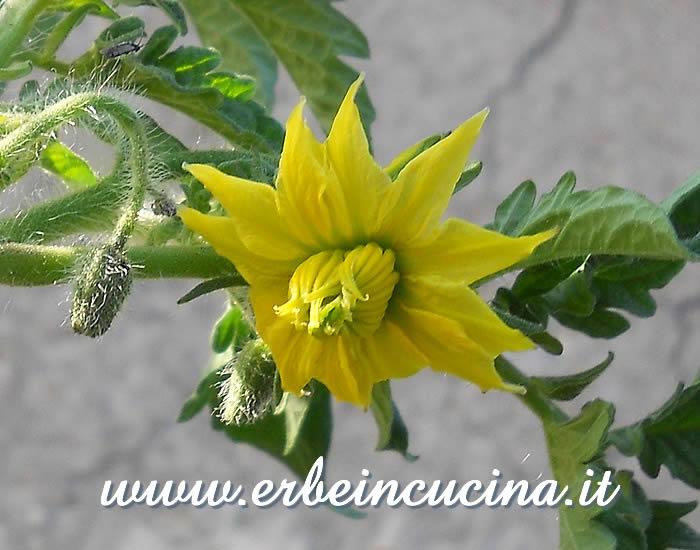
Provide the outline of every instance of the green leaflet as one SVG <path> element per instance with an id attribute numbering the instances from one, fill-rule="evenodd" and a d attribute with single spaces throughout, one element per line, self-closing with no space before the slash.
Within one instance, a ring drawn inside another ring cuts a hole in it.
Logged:
<path id="1" fill-rule="evenodd" d="M 576 183 L 575 175 L 570 172 L 563 176 L 552 191 L 543 195 L 535 206 L 528 208 L 532 201 L 532 186 L 527 182 L 518 187 L 499 208 L 501 214 L 494 225 L 509 229 L 514 236 L 532 234 L 553 227 L 559 227 L 559 234 L 550 241 L 542 245 L 519 266 L 529 266 L 590 255 L 615 255 L 668 260 L 691 260 L 692 254 L 679 240 L 674 229 L 663 208 L 651 202 L 639 193 L 612 186 L 606 186 L 593 191 L 573 191 Z"/>
<path id="2" fill-rule="evenodd" d="M 408 452 L 408 431 L 393 400 L 389 381 L 383 381 L 373 385 L 370 407 L 379 431 L 379 436 L 376 450 L 380 451 L 389 450 L 397 451 L 405 458 L 410 461 L 415 461 L 418 457 Z"/>
<path id="3" fill-rule="evenodd" d="M 153 6 L 159 8 L 165 15 L 169 17 L 173 24 L 178 30 L 183 35 L 187 33 L 187 27 L 185 14 L 183 9 L 177 0 L 114 0 L 115 5 L 123 4 L 131 6 Z"/>
<path id="4" fill-rule="evenodd" d="M 613 444 L 625 455 L 637 457 L 644 472 L 653 477 L 658 477 L 661 466 L 665 465 L 673 477 L 678 478 L 695 488 L 700 488 L 700 417 L 700 379 L 686 388 L 681 384 L 671 398 L 658 410 L 636 424 L 614 430 L 609 434 L 609 441 Z"/>
<path id="5" fill-rule="evenodd" d="M 697 507 L 697 502 L 686 502 L 680 503 L 658 500 L 650 500 L 650 506 L 652 518 L 646 532 L 649 550 L 663 550 L 667 548 L 675 548 L 687 550 L 692 550 L 700 547 L 700 534 L 680 519 L 690 513 Z"/>
<path id="6" fill-rule="evenodd" d="M 640 317 L 653 316 L 657 306 L 649 290 L 662 288 L 680 272 L 686 260 L 694 256 L 690 247 L 676 235 L 675 227 L 665 211 L 673 208 L 681 228 L 691 223 L 694 201 L 700 201 L 696 180 L 686 185 L 686 192 L 678 194 L 673 204 L 658 206 L 636 193 L 613 187 L 607 187 L 592 191 L 574 192 L 575 176 L 567 172 L 552 191 L 546 194 L 535 204 L 536 187 L 529 179 L 517 187 L 498 208 L 491 228 L 514 236 L 533 233 L 554 226 L 559 227 L 559 234 L 551 241 L 542 245 L 527 259 L 515 268 L 525 266 L 513 285 L 510 297 L 506 304 L 495 299 L 495 308 L 504 320 L 512 326 L 520 328 L 517 323 L 530 320 L 526 313 L 536 307 L 541 313 L 539 322 L 544 324 L 550 315 L 566 326 L 595 338 L 614 338 L 629 329 L 629 321 L 616 310 L 622 310 Z M 536 334 L 535 330 L 525 331 L 527 335 Z"/>
<path id="7" fill-rule="evenodd" d="M 497 208 L 495 214 L 495 218 L 491 228 L 496 231 L 509 235 L 516 234 L 523 223 L 523 221 L 532 208 L 534 204 L 536 196 L 536 185 L 530 180 L 526 180 L 519 185 Z"/>
<path id="8" fill-rule="evenodd" d="M 54 140 L 49 143 L 43 150 L 40 157 L 40 161 L 42 168 L 60 177 L 66 184 L 69 188 L 76 189 L 94 186 L 97 182 L 97 178 L 86 161 L 63 144 Z"/>
<path id="9" fill-rule="evenodd" d="M 212 348 L 215 353 L 223 353 L 230 348 L 237 352 L 252 335 L 252 330 L 243 317 L 241 310 L 233 304 L 230 309 L 219 319 L 215 325 L 212 335 Z"/>
<path id="10" fill-rule="evenodd" d="M 220 54 L 213 49 L 189 46 L 168 51 L 179 33 L 174 26 L 162 27 L 156 30 L 138 54 L 132 53 L 109 58 L 103 54 L 117 45 L 136 41 L 144 34 L 143 21 L 136 17 L 126 17 L 115 22 L 102 32 L 91 49 L 72 64 L 75 78 L 108 79 L 112 85 L 129 89 L 182 112 L 199 121 L 226 138 L 240 150 L 278 154 L 282 147 L 283 129 L 279 123 L 266 115 L 262 107 L 249 99 L 254 92 L 255 83 L 251 78 L 217 70 L 221 62 Z"/>
<path id="11" fill-rule="evenodd" d="M 223 432 L 233 441 L 247 443 L 252 445 L 282 461 L 299 477 L 304 478 L 317 458 L 328 454 L 332 424 L 330 401 L 330 393 L 321 385 L 313 382 L 311 396 L 301 397 L 285 393 L 275 411 L 253 424 L 237 426 L 223 424 L 214 414 L 211 421 L 214 429 Z M 179 422 L 189 421 L 207 405 L 215 409 L 219 402 L 219 383 L 222 377 L 221 357 L 231 357 L 227 354 L 218 356 L 202 377 L 195 392 L 185 403 L 178 418 Z"/>
<path id="12" fill-rule="evenodd" d="M 194 0 L 184 0 L 183 3 L 194 23 L 204 44 L 216 48 L 225 57 L 225 69 L 251 75 L 261 84 L 257 96 L 269 108 L 274 102 L 274 87 L 277 76 L 277 59 L 282 63 L 303 95 L 307 97 L 311 108 L 323 128 L 327 132 L 350 83 L 357 78 L 357 72 L 339 59 L 340 55 L 366 58 L 369 54 L 366 38 L 356 26 L 332 6 L 330 0 L 212 0 L 204 6 Z M 367 131 L 375 114 L 364 85 L 358 93 L 357 103 Z"/>
<path id="13" fill-rule="evenodd" d="M 599 377 L 607 368 L 612 362 L 614 358 L 614 354 L 609 352 L 607 358 L 596 366 L 582 372 L 567 376 L 547 377 L 532 377 L 532 382 L 546 395 L 552 399 L 567 401 L 576 398 L 585 388 Z"/>
<path id="14" fill-rule="evenodd" d="M 658 500 L 649 500 L 641 487 L 632 477 L 632 472 L 621 471 L 616 473 L 614 478 L 621 490 L 614 503 L 593 520 L 605 526 L 614 534 L 616 541 L 616 550 L 665 550 L 669 548 L 694 550 L 700 546 L 700 535 L 681 519 L 695 509 L 697 502 L 674 502 Z"/>
<path id="15" fill-rule="evenodd" d="M 586 474 L 586 470 L 592 467 L 590 463 L 599 453 L 614 415 L 613 405 L 600 400 L 595 400 L 585 405 L 578 417 L 564 423 L 544 422 L 544 429 L 553 473 L 560 485 L 568 485 L 570 498 L 576 503 L 572 506 L 561 505 L 559 509 L 560 533 L 560 550 L 613 550 L 615 546 L 615 539 L 608 529 L 592 521 L 604 510 L 596 506 L 582 507 L 576 501 L 584 482 L 589 478 Z M 593 466 L 594 472 L 599 470 Z"/>
<path id="16" fill-rule="evenodd" d="M 330 402 L 330 394 L 321 384 L 315 384 L 311 397 L 299 397 L 286 393 L 276 411 L 253 425 L 235 426 L 222 424 L 216 417 L 212 417 L 212 423 L 215 430 L 222 431 L 232 440 L 251 444 L 279 459 L 300 477 L 304 478 L 317 458 L 328 454 L 332 426 Z"/>
<path id="17" fill-rule="evenodd" d="M 615 474 L 614 480 L 621 489 L 613 504 L 606 509 L 594 519 L 594 522 L 604 526 L 615 536 L 615 550 L 648 550 L 647 539 L 647 530 L 650 526 L 652 519 L 652 514 L 649 503 L 643 490 L 633 478 L 631 472 L 620 471 Z"/>
<path id="18" fill-rule="evenodd" d="M 661 203 L 661 207 L 666 211 L 681 240 L 696 254 L 700 254 L 700 204 L 700 170 L 691 175 L 681 187 L 676 190 L 666 199 Z"/>

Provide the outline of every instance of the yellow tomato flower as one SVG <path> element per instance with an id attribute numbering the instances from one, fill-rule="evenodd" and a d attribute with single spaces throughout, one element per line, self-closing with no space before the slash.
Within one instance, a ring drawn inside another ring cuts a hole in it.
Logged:
<path id="1" fill-rule="evenodd" d="M 458 219 L 440 220 L 488 112 L 484 109 L 406 165 L 393 182 L 372 158 L 354 99 L 363 78 L 352 84 L 337 114 L 325 144 L 315 140 L 303 117 L 303 99 L 290 114 L 275 187 L 224 174 L 206 164 L 185 166 L 221 202 L 229 217 L 206 215 L 186 207 L 179 212 L 185 224 L 206 239 L 218 253 L 232 261 L 248 283 L 258 331 L 271 350 L 285 391 L 299 393 L 312 378 L 322 382 L 338 399 L 367 407 L 373 383 L 414 374 L 426 366 L 467 379 L 485 391 L 494 388 L 520 392 L 521 388 L 504 383 L 494 368 L 494 358 L 503 352 L 529 349 L 535 346 L 522 333 L 506 326 L 468 285 L 527 257 L 538 245 L 553 236 L 553 231 L 514 239 Z"/>

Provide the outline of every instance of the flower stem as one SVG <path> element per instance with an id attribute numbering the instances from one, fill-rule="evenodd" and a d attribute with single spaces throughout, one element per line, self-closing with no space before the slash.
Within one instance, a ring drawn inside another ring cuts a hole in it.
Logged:
<path id="1" fill-rule="evenodd" d="M 0 284 L 14 286 L 38 286 L 62 284 L 70 281 L 74 274 L 74 268 L 91 249 L 84 247 L 48 246 L 12 243 L 0 244 Z M 133 276 L 143 279 L 176 278 L 193 278 L 206 279 L 227 276 L 238 276 L 238 284 L 242 286 L 246 284 L 229 261 L 218 255 L 210 248 L 198 246 L 140 246 L 126 249 L 125 253 L 133 269 Z"/>
<path id="2" fill-rule="evenodd" d="M 558 423 L 568 421 L 568 416 L 554 402 L 541 392 L 529 378 L 521 372 L 511 363 L 500 355 L 495 361 L 495 366 L 497 371 L 505 381 L 525 387 L 528 392 L 523 395 L 517 396 L 524 404 L 538 416 L 543 423 Z"/>

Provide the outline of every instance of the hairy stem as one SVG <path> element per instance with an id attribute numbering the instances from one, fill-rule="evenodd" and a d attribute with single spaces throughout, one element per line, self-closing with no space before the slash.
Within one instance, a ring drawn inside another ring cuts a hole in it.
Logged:
<path id="1" fill-rule="evenodd" d="M 10 243 L 0 244 L 0 284 L 15 286 L 41 286 L 68 283 L 74 275 L 74 266 L 79 266 L 81 261 L 91 249 L 85 247 L 50 246 Z M 229 261 L 215 253 L 211 248 L 199 246 L 140 246 L 126 249 L 125 253 L 133 269 L 133 276 L 143 279 L 157 279 L 161 278 L 206 279 L 227 276 L 237 276 L 239 285 L 247 284 Z"/>

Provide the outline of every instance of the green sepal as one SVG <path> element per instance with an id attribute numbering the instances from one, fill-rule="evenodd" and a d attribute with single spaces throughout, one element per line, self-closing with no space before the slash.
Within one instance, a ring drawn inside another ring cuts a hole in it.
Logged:
<path id="1" fill-rule="evenodd" d="M 394 158 L 384 169 L 385 173 L 394 181 L 402 169 L 412 160 L 420 154 L 439 142 L 443 138 L 439 133 L 428 137 L 407 148 Z"/>
<path id="2" fill-rule="evenodd" d="M 224 289 L 233 286 L 239 286 L 241 283 L 240 277 L 232 276 L 228 277 L 220 277 L 201 282 L 176 301 L 178 305 L 182 305 L 202 296 L 218 290 Z"/>
<path id="3" fill-rule="evenodd" d="M 473 161 L 468 163 L 457 182 L 453 191 L 453 195 L 466 187 L 474 181 L 480 174 L 484 164 L 480 161 Z"/>
<path id="4" fill-rule="evenodd" d="M 244 318 L 240 309 L 233 304 L 228 311 L 216 322 L 212 335 L 211 345 L 212 349 L 215 353 L 222 353 L 231 348 L 236 351 L 243 347 L 244 343 L 253 335 L 253 331 Z"/>
<path id="5" fill-rule="evenodd" d="M 408 461 L 415 461 L 418 457 L 408 452 L 409 435 L 407 429 L 393 399 L 389 381 L 383 381 L 373 385 L 370 405 L 370 409 L 376 421 L 379 434 L 376 451 L 392 450 L 398 452 Z"/>

